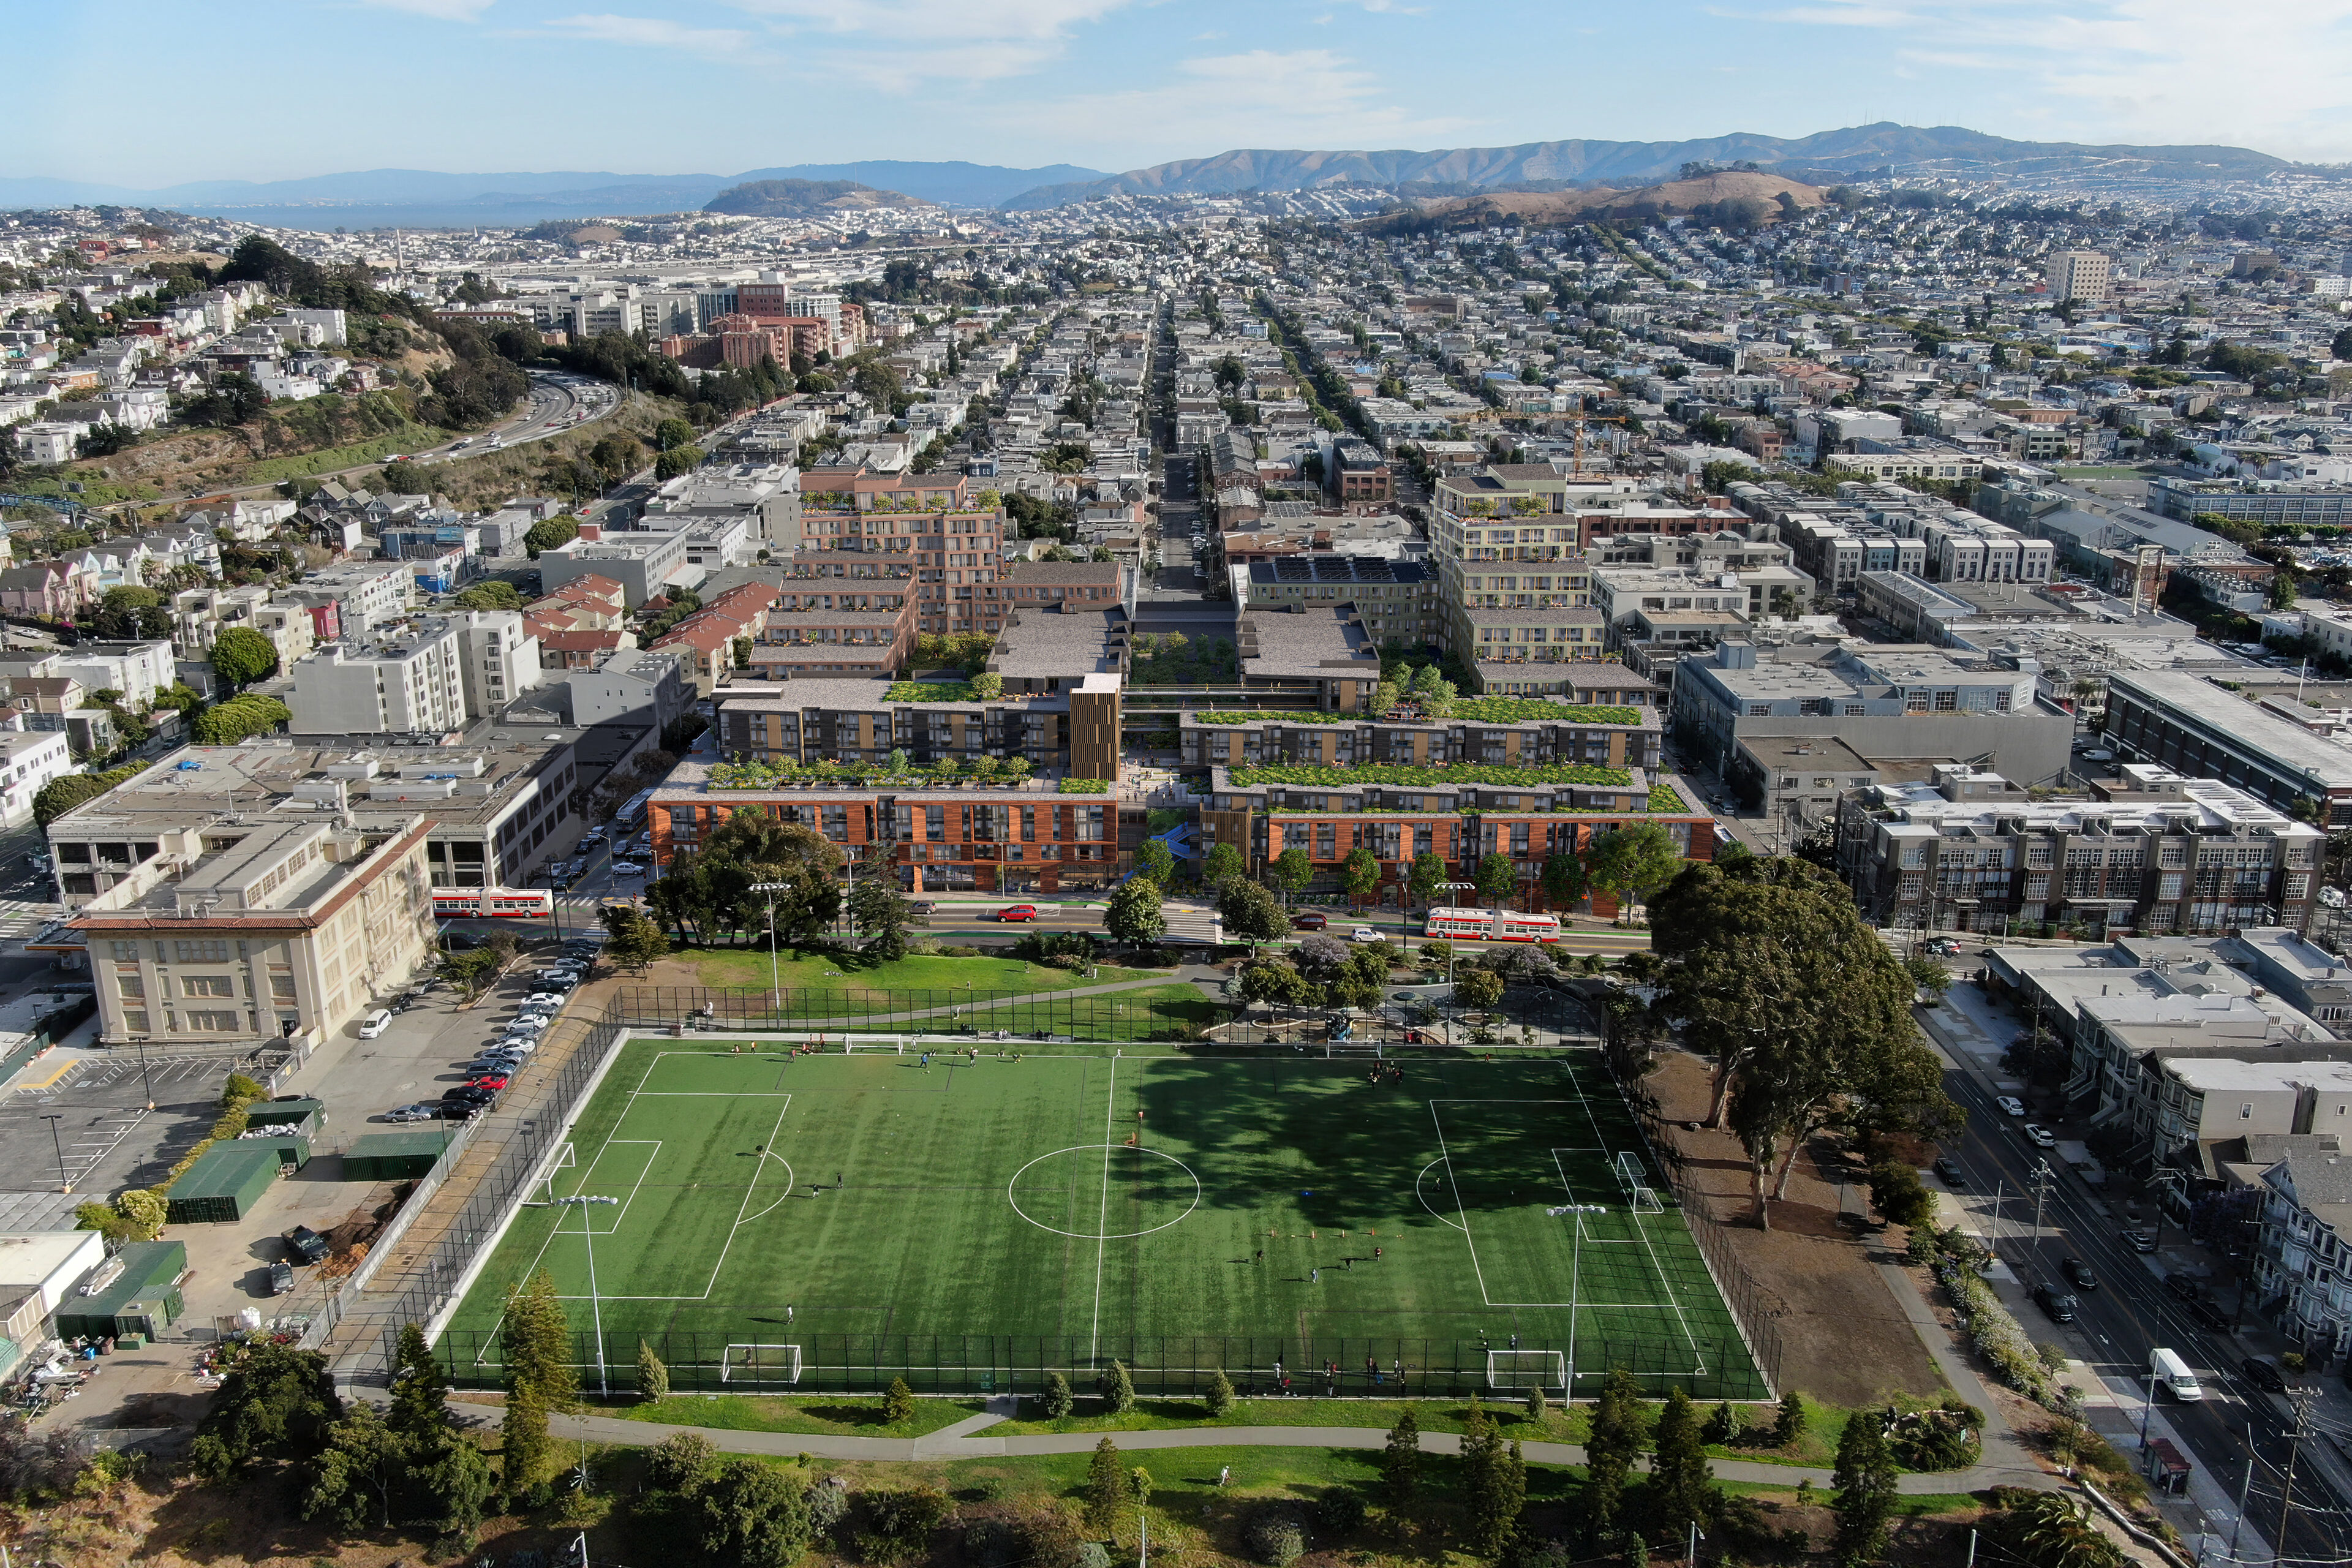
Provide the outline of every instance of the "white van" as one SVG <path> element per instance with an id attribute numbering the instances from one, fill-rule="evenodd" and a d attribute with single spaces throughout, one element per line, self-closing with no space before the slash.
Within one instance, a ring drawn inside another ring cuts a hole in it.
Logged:
<path id="1" fill-rule="evenodd" d="M 2202 1391 L 2194 1374 L 2184 1361 L 2172 1350 L 2159 1347 L 2151 1351 L 2150 1372 L 2153 1382 L 2179 1400 L 2185 1402 L 2201 1401 Z"/>
<path id="2" fill-rule="evenodd" d="M 367 1016 L 358 1027 L 359 1037 L 369 1039 L 379 1037 L 389 1028 L 393 1016 L 388 1010 L 379 1009 Z"/>

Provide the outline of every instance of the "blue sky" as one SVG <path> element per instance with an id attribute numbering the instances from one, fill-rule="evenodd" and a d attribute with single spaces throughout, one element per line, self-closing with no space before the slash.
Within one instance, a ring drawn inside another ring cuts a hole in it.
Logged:
<path id="1" fill-rule="evenodd" d="M 2220 10 L 2181 0 L 1652 0 L 1633 5 L 1503 0 L 24 0 L 8 9 L 13 100 L 0 172 L 154 186 L 192 179 L 276 179 L 364 168 L 727 174 L 751 168 L 865 158 L 955 159 L 1026 166 L 1064 161 L 1112 171 L 1242 147 L 1445 147 L 1577 137 L 1667 141 L 1746 131 L 1787 136 L 1888 119 L 2032 139 L 2147 142 L 2225 142 L 2302 159 L 2352 159 L 2352 0 L 2236 0 Z"/>

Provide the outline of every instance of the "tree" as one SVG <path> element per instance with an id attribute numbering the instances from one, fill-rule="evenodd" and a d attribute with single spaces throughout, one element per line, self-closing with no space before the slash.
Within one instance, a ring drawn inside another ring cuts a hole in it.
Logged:
<path id="1" fill-rule="evenodd" d="M 233 744 L 256 734 L 268 733 L 292 720 L 290 707 L 276 699 L 247 693 L 198 712 L 190 725 L 190 733 L 198 742 L 207 744 Z"/>
<path id="2" fill-rule="evenodd" d="M 1897 1469 L 1886 1445 L 1876 1411 L 1857 1411 L 1848 1421 L 1840 1440 L 1834 1468 L 1832 1508 L 1838 1517 L 1836 1546 L 1842 1563 L 1862 1563 L 1878 1556 L 1885 1548 L 1888 1523 L 1896 1500 Z"/>
<path id="3" fill-rule="evenodd" d="M 805 1492 L 796 1478 L 751 1458 L 738 1457 L 719 1463 L 697 1497 L 700 1548 L 708 1558 L 733 1568 L 790 1568 L 809 1546 L 812 1530 Z"/>
<path id="4" fill-rule="evenodd" d="M 1588 879 L 1592 889 L 1616 895 L 1625 906 L 1643 902 L 1648 894 L 1672 879 L 1685 861 L 1665 826 L 1654 822 L 1640 822 L 1596 835 L 1590 854 Z"/>
<path id="5" fill-rule="evenodd" d="M 1697 1408 L 1685 1391 L 1678 1386 L 1671 1390 L 1658 1420 L 1650 1477 L 1643 1488 L 1652 1527 L 1671 1535 L 1680 1534 L 1693 1522 L 1704 1523 L 1713 1519 L 1718 1499 L 1706 1458 Z"/>
<path id="6" fill-rule="evenodd" d="M 1067 1418 L 1073 1410 L 1075 1403 L 1073 1393 L 1066 1378 L 1059 1372 L 1047 1372 L 1040 1396 L 1041 1408 L 1046 1418 L 1056 1421 Z"/>
<path id="7" fill-rule="evenodd" d="M 648 1403 L 657 1402 L 668 1396 L 670 1384 L 667 1367 L 656 1354 L 647 1342 L 641 1340 L 636 1366 L 636 1387 L 639 1397 Z"/>
<path id="8" fill-rule="evenodd" d="M 421 1325 L 409 1322 L 400 1331 L 391 1378 L 390 1428 L 415 1451 L 427 1450 L 450 1437 L 455 1430 L 446 1405 L 448 1384 L 438 1359 L 432 1352 Z"/>
<path id="9" fill-rule="evenodd" d="M 1341 864 L 1340 872 L 1343 885 L 1351 901 L 1360 904 L 1370 899 L 1379 885 L 1381 876 L 1381 864 L 1370 849 L 1360 845 L 1349 852 Z"/>
<path id="10" fill-rule="evenodd" d="M 1217 910 L 1227 938 L 1253 943 L 1274 941 L 1286 934 L 1289 925 L 1274 896 L 1261 885 L 1237 878 L 1226 883 L 1218 892 Z"/>
<path id="11" fill-rule="evenodd" d="M 1108 901 L 1103 917 L 1104 930 L 1118 942 L 1138 946 L 1156 942 L 1166 931 L 1160 884 L 1140 873 L 1118 888 Z"/>
<path id="12" fill-rule="evenodd" d="M 1582 861 L 1572 854 L 1556 851 L 1546 857 L 1539 876 L 1547 901 L 1555 910 L 1570 909 L 1582 901 L 1586 896 L 1587 878 Z"/>
<path id="13" fill-rule="evenodd" d="M 216 674 L 237 691 L 275 673 L 279 666 L 277 646 L 263 634 L 249 627 L 229 627 L 219 634 L 210 653 L 210 662 Z"/>
<path id="14" fill-rule="evenodd" d="M 1584 1491 L 1585 1514 L 1594 1536 L 1606 1532 L 1622 1513 L 1624 1489 L 1643 1436 L 1639 1390 L 1630 1371 L 1620 1367 L 1610 1372 L 1592 1409 L 1586 1446 L 1588 1479 Z"/>
<path id="15" fill-rule="evenodd" d="M 561 514 L 536 521 L 524 534 L 525 552 L 530 559 L 538 559 L 543 552 L 562 546 L 578 536 L 580 519 L 572 514 Z"/>
<path id="16" fill-rule="evenodd" d="M 690 472 L 702 464 L 706 455 L 699 447 L 691 444 L 662 451 L 656 459 L 655 476 L 657 480 L 665 482 Z"/>
<path id="17" fill-rule="evenodd" d="M 601 437 L 589 449 L 588 459 L 604 477 L 608 484 L 620 482 L 637 468 L 644 461 L 645 452 L 642 444 L 626 434 L 613 434 Z"/>
<path id="18" fill-rule="evenodd" d="M 697 439 L 697 433 L 690 422 L 672 416 L 656 422 L 653 434 L 657 449 L 663 450 L 694 444 Z"/>
<path id="19" fill-rule="evenodd" d="M 1272 862 L 1270 871 L 1276 883 L 1289 894 L 1295 894 L 1304 889 L 1313 879 L 1314 869 L 1311 857 L 1306 848 L 1296 844 L 1285 848 Z"/>
<path id="20" fill-rule="evenodd" d="M 915 1400 L 911 1390 L 903 1378 L 895 1376 L 885 1394 L 883 1411 L 887 1424 L 900 1425 L 911 1420 L 915 1413 Z"/>
<path id="21" fill-rule="evenodd" d="M 992 701 L 1001 699 L 1003 691 L 1002 675 L 996 672 L 983 669 L 973 674 L 969 682 L 975 699 L 985 701 Z"/>
<path id="22" fill-rule="evenodd" d="M 867 934 L 867 951 L 886 963 L 903 957 L 908 950 L 906 933 L 916 919 L 909 903 L 896 885 L 894 875 L 885 868 L 876 867 L 854 884 L 845 901 L 853 929 Z"/>
<path id="23" fill-rule="evenodd" d="M 455 607 L 467 610 L 520 610 L 528 602 L 510 583 L 494 579 L 471 585 L 456 595 L 452 602 Z"/>
<path id="24" fill-rule="evenodd" d="M 632 906 L 609 905 L 603 908 L 599 914 L 611 937 L 604 949 L 604 956 L 617 965 L 642 973 L 651 963 L 669 952 L 668 936 L 660 925 Z"/>
<path id="25" fill-rule="evenodd" d="M 1119 1464 L 1120 1452 L 1110 1436 L 1105 1436 L 1099 1440 L 1094 1451 L 1084 1492 L 1086 1519 L 1100 1535 L 1115 1537 L 1118 1509 L 1126 1489 Z"/>
<path id="26" fill-rule="evenodd" d="M 319 1451 L 329 1427 L 342 1413 L 322 1355 L 268 1342 L 254 1345 L 231 1369 L 199 1426 L 190 1455 L 197 1471 L 210 1479 L 223 1480 L 256 1458 L 304 1458 Z"/>
<path id="27" fill-rule="evenodd" d="M 2129 1559 L 2100 1530 L 2088 1506 L 2082 1500 L 2061 1493 L 2026 1493 L 2010 1496 L 2005 1508 L 1988 1521 L 1988 1533 L 2015 1559 L 2032 1568 L 2122 1568 Z M 2006 1489 L 1996 1489 L 1996 1497 L 2006 1495 Z"/>
<path id="28" fill-rule="evenodd" d="M 1135 1395 L 1131 1376 L 1122 1362 L 1115 1358 L 1108 1368 L 1099 1376 L 1098 1392 L 1104 1403 L 1106 1415 L 1124 1415 L 1134 1407 Z"/>
<path id="29" fill-rule="evenodd" d="M 330 1527 L 352 1533 L 372 1527 L 389 1530 L 394 1522 L 394 1500 L 407 1481 L 408 1467 L 404 1447 L 372 1405 L 361 1400 L 328 1429 L 326 1447 L 317 1459 L 317 1468 L 300 1510 L 304 1520 L 323 1517 Z"/>
<path id="30" fill-rule="evenodd" d="M 1203 881 L 1213 889 L 1222 887 L 1225 882 L 1246 873 L 1246 866 L 1242 853 L 1232 845 L 1220 843 L 1210 847 L 1203 857 L 1202 874 Z"/>
<path id="31" fill-rule="evenodd" d="M 1526 1485 L 1523 1461 L 1518 1444 L 1506 1444 L 1496 1423 L 1474 1401 L 1461 1440 L 1461 1491 L 1469 1551 L 1483 1557 L 1501 1558 L 1524 1503 Z"/>
<path id="32" fill-rule="evenodd" d="M 1808 1418 L 1801 1394 L 1791 1389 L 1785 1393 L 1778 1405 L 1772 1433 L 1774 1446 L 1784 1448 L 1792 1446 L 1806 1429 Z"/>
<path id="33" fill-rule="evenodd" d="M 1291 963 L 1273 955 L 1257 955 L 1245 962 L 1236 975 L 1236 989 L 1245 1003 L 1265 1003 L 1294 1005 L 1308 999 L 1314 988 Z"/>
<path id="34" fill-rule="evenodd" d="M 1921 1182 L 1916 1171 L 1903 1161 L 1891 1159 L 1870 1167 L 1866 1180 L 1872 1202 L 1887 1223 L 1909 1228 L 1933 1219 L 1937 1201 Z"/>
<path id="35" fill-rule="evenodd" d="M 507 1394 L 502 1424 L 502 1480 L 509 1496 L 520 1496 L 545 1480 L 558 1466 L 547 1429 L 550 1414 L 572 1409 L 576 1393 L 570 1330 L 551 1274 L 541 1268 L 508 1297 L 502 1328 Z"/>
<path id="36" fill-rule="evenodd" d="M 1482 968 L 1468 968 L 1459 972 L 1454 984 L 1453 1001 L 1455 1006 L 1467 1010 L 1484 1011 L 1499 1005 L 1506 988 L 1502 976 L 1491 971 Z"/>
<path id="37" fill-rule="evenodd" d="M 2281 567 L 2275 573 L 2269 588 L 2269 604 L 2273 610 L 2293 608 L 2301 588 L 2294 573 Z"/>
<path id="38" fill-rule="evenodd" d="M 1233 1386 L 1221 1368 L 1214 1374 L 1206 1394 L 1204 1402 L 1208 1415 L 1213 1418 L 1221 1418 L 1231 1413 L 1236 1401 Z"/>
<path id="39" fill-rule="evenodd" d="M 1412 1406 L 1406 1406 L 1388 1434 L 1385 1447 L 1380 1462 L 1383 1494 L 1391 1508 L 1403 1508 L 1412 1502 L 1419 1488 L 1422 1461 L 1419 1424 Z"/>
<path id="40" fill-rule="evenodd" d="M 1902 962 L 1903 972 L 1915 986 L 1939 997 L 1948 991 L 1952 983 L 1951 974 L 1941 963 L 1925 953 L 1915 953 Z"/>
<path id="41" fill-rule="evenodd" d="M 1173 883 L 1176 868 L 1174 856 L 1165 842 L 1156 837 L 1146 839 L 1135 854 L 1136 875 L 1148 878 L 1164 889 Z"/>
<path id="42" fill-rule="evenodd" d="M 1407 876 L 1407 889 L 1412 900 L 1425 907 L 1433 905 L 1447 877 L 1446 863 L 1433 851 L 1423 850 L 1412 860 Z"/>
<path id="43" fill-rule="evenodd" d="M 1517 865 L 1507 853 L 1494 852 L 1484 856 L 1479 862 L 1474 878 L 1478 894 L 1492 905 L 1507 904 L 1517 889 L 1518 883 Z"/>

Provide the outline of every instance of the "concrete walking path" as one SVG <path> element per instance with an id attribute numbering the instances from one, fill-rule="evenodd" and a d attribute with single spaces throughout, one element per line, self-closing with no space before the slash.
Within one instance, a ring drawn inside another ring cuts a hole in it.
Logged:
<path id="1" fill-rule="evenodd" d="M 786 1458 L 803 1453 L 832 1460 L 863 1462 L 955 1461 L 1091 1452 L 1103 1436 L 1111 1436 L 1122 1452 L 1237 1447 L 1383 1449 L 1389 1432 L 1378 1427 L 1255 1426 L 989 1436 L 974 1435 L 1012 1417 L 1013 1398 L 1000 1395 L 986 1412 L 914 1439 L 692 1427 L 586 1415 L 551 1422 L 552 1434 L 621 1446 L 652 1446 L 691 1432 L 723 1452 Z M 1969 1493 L 2001 1484 L 2051 1488 L 2057 1479 L 2036 1468 L 2021 1471 L 1999 1461 L 1957 1472 L 1903 1475 L 1897 1488 L 1905 1496 Z M 1709 1461 L 1717 1480 L 1794 1487 L 1805 1480 L 1824 1490 L 1834 1482 L 1831 1469 L 1717 1458 Z M 1529 1462 L 1580 1467 L 1586 1457 L 1580 1445 L 1529 1440 L 1521 1447 Z M 1424 1454 L 1458 1455 L 1461 1438 L 1454 1433 L 1423 1433 L 1420 1447 Z M 491 1407 L 462 1402 L 455 1406 L 463 1418 L 487 1425 L 496 1418 Z M 1645 1455 L 1636 1459 L 1635 1468 L 1647 1471 Z"/>

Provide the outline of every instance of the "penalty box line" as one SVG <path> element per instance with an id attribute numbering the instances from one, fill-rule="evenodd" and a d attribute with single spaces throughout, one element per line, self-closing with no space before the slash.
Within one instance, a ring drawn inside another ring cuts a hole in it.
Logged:
<path id="1" fill-rule="evenodd" d="M 1440 1104 L 1570 1105 L 1570 1100 L 1482 1099 L 1465 1100 L 1432 1100 L 1428 1102 L 1450 1182 L 1455 1196 L 1459 1226 L 1465 1237 L 1484 1305 L 1491 1309 L 1576 1309 L 1576 1302 L 1524 1302 L 1494 1300 L 1485 1279 L 1467 1207 L 1460 1194 L 1458 1178 L 1444 1135 Z M 1568 1187 L 1563 1174 L 1560 1181 L 1565 1191 Z M 1574 1201 L 1571 1190 L 1569 1200 Z"/>

